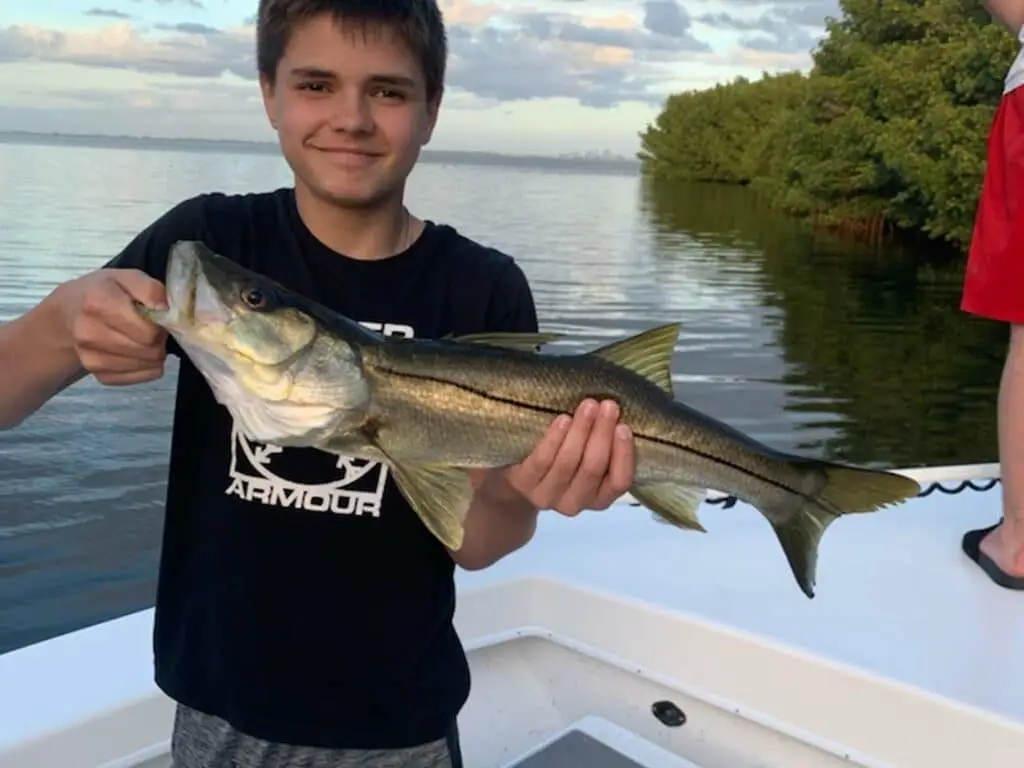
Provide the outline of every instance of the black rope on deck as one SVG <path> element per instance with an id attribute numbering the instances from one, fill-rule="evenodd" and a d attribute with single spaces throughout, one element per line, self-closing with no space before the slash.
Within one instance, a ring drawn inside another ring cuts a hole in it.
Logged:
<path id="1" fill-rule="evenodd" d="M 931 484 L 925 489 L 918 494 L 918 498 L 926 497 L 935 491 L 939 491 L 949 495 L 954 495 L 960 493 L 968 488 L 972 490 L 981 492 L 988 491 L 1000 482 L 1001 478 L 993 478 L 981 483 L 977 483 L 971 480 L 967 480 L 960 482 L 955 488 L 950 489 L 937 482 Z"/>
<path id="2" fill-rule="evenodd" d="M 988 491 L 1001 482 L 1001 478 L 992 478 L 987 480 L 976 482 L 972 480 L 964 480 L 952 487 L 945 486 L 940 482 L 934 482 L 925 487 L 916 497 L 923 498 L 928 496 L 937 491 L 949 495 L 956 495 L 968 489 L 979 492 Z M 725 509 L 731 508 L 739 502 L 735 496 L 728 495 L 705 499 L 705 503 L 712 505 L 718 505 Z M 633 501 L 632 506 L 640 506 L 639 502 Z"/>
<path id="3" fill-rule="evenodd" d="M 968 489 L 980 492 L 988 491 L 1000 482 L 1000 478 L 993 478 L 985 481 L 977 482 L 970 480 L 962 481 L 951 488 L 945 486 L 940 482 L 934 482 L 925 487 L 917 496 L 917 498 L 924 498 L 937 491 L 949 495 L 956 495 Z M 732 507 L 739 501 L 733 495 L 706 499 L 706 504 L 721 505 L 725 510 Z"/>

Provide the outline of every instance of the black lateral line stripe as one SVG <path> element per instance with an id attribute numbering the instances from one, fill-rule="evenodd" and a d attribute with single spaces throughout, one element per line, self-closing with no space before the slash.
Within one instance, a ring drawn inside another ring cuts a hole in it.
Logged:
<path id="1" fill-rule="evenodd" d="M 499 396 L 481 389 L 449 380 L 428 375 L 396 370 L 378 365 L 376 370 L 396 377 L 448 386 L 499 404 L 515 406 L 536 412 L 556 416 L 563 414 L 562 410 L 549 408 L 535 404 Z M 811 497 L 772 478 L 764 476 L 745 467 L 718 456 L 660 437 L 643 434 L 633 434 L 637 438 L 678 450 L 748 475 L 777 488 L 812 501 Z"/>

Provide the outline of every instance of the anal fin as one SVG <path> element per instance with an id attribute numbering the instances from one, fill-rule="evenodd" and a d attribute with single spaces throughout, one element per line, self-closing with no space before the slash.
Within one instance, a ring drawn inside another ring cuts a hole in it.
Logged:
<path id="1" fill-rule="evenodd" d="M 390 469 L 398 488 L 430 532 L 448 549 L 457 550 L 461 547 L 464 533 L 463 525 L 466 515 L 475 493 L 468 470 L 463 468 L 433 464 L 392 464 Z"/>
<path id="2" fill-rule="evenodd" d="M 700 505 L 706 498 L 706 489 L 693 486 L 670 483 L 637 485 L 631 489 L 632 495 L 643 505 L 653 512 L 656 520 L 682 529 L 707 532 L 699 521 L 697 512 Z"/>

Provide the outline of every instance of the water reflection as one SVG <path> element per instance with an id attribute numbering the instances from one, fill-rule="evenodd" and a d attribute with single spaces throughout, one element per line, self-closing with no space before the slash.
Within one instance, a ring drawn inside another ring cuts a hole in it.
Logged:
<path id="1" fill-rule="evenodd" d="M 410 208 L 514 255 L 531 279 L 543 328 L 570 333 L 558 351 L 586 348 L 668 321 L 683 324 L 673 364 L 678 397 L 780 448 L 874 463 L 909 464 L 990 460 L 995 455 L 994 398 L 1004 331 L 957 312 L 961 267 L 891 250 L 875 252 L 823 238 L 772 211 L 741 188 L 707 186 L 651 186 L 627 176 L 551 172 L 546 170 L 421 164 L 409 187 Z M 87 379 L 61 395 L 16 430 L 0 433 L 0 652 L 151 604 L 160 535 L 175 369 L 173 361 L 164 380 L 139 387 L 109 389 Z M 167 208 L 194 194 L 272 189 L 289 181 L 286 165 L 273 155 L 0 144 L 0 322 L 20 314 L 62 281 L 99 266 Z"/>
<path id="2" fill-rule="evenodd" d="M 1007 334 L 1005 326 L 969 317 L 958 310 L 963 274 L 963 258 L 893 247 L 873 248 L 816 233 L 801 223 L 780 215 L 747 191 L 735 186 L 644 185 L 643 206 L 656 241 L 655 258 L 667 262 L 679 257 L 680 243 L 703 242 L 720 265 L 719 281 L 731 285 L 737 272 L 757 271 L 760 302 L 766 311 L 758 318 L 785 365 L 779 381 L 786 389 L 784 407 L 799 435 L 795 446 L 801 451 L 859 462 L 898 465 L 992 461 L 996 456 L 995 399 Z M 692 269 L 715 268 L 707 262 Z"/>

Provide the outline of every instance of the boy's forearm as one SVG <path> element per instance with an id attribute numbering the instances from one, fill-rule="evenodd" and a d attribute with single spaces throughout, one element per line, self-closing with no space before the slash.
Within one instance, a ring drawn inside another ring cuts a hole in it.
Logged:
<path id="1" fill-rule="evenodd" d="M 61 317 L 62 289 L 58 288 L 28 313 L 11 322 L 0 325 L 0 429 L 10 429 L 21 423 L 57 393 L 85 376 Z"/>
<path id="2" fill-rule="evenodd" d="M 464 523 L 464 539 L 462 547 L 451 554 L 455 562 L 467 570 L 479 570 L 487 567 L 528 543 L 535 533 L 538 511 L 528 500 L 516 492 L 506 483 L 500 470 L 474 472 L 474 481 L 477 491 Z"/>

